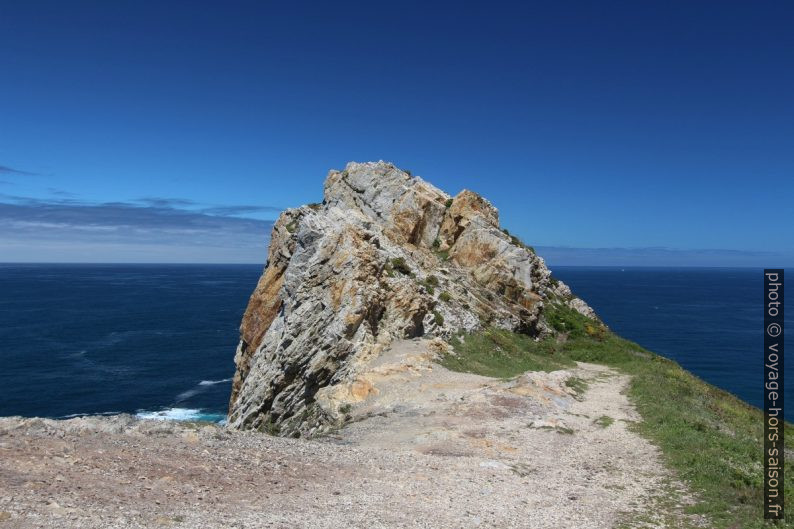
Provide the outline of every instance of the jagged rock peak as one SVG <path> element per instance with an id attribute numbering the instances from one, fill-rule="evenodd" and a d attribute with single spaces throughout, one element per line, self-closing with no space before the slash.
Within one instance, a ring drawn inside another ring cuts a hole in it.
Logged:
<path id="1" fill-rule="evenodd" d="M 330 171 L 325 183 L 324 201 L 326 205 L 357 211 L 373 220 L 392 228 L 389 233 L 410 244 L 430 246 L 440 236 L 447 247 L 453 244 L 459 228 L 465 227 L 473 216 L 478 215 L 487 223 L 498 227 L 498 210 L 488 201 L 472 191 L 463 190 L 454 198 L 417 176 L 413 176 L 389 163 L 381 161 L 364 163 L 350 162 L 343 171 Z"/>
<path id="2" fill-rule="evenodd" d="M 260 429 L 287 434 L 316 433 L 334 422 L 337 412 L 327 397 L 337 386 L 354 382 L 357 374 L 394 341 L 421 336 L 443 340 L 457 333 L 495 326 L 542 337 L 554 332 L 544 319 L 544 307 L 560 303 L 594 319 L 593 311 L 561 282 L 554 280 L 544 262 L 532 249 L 499 228 L 498 211 L 488 200 L 466 189 L 454 197 L 388 162 L 364 163 L 350 162 L 343 171 L 330 171 L 325 181 L 323 202 L 284 211 L 273 226 L 267 264 L 243 317 L 229 412 L 229 424 L 236 429 Z"/>

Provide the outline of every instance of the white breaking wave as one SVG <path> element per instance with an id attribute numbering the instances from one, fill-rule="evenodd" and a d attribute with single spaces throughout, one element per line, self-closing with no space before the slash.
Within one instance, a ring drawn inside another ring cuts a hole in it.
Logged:
<path id="1" fill-rule="evenodd" d="M 140 419 L 163 420 L 173 420 L 180 421 L 197 420 L 200 415 L 200 409 L 178 408 L 170 408 L 165 410 L 155 411 L 147 411 L 139 412 L 135 415 Z"/>
<path id="2" fill-rule="evenodd" d="M 218 413 L 210 413 L 204 412 L 200 409 L 184 408 L 175 407 L 157 411 L 139 411 L 136 415 L 139 419 L 181 421 L 204 421 L 220 423 L 225 423 L 226 418 L 224 414 Z"/>
<path id="3" fill-rule="evenodd" d="M 198 383 L 196 388 L 191 389 L 181 393 L 176 397 L 176 402 L 180 403 L 198 394 L 203 392 L 210 386 L 218 384 L 230 382 L 233 379 L 231 378 L 220 380 L 203 380 Z"/>
<path id="4" fill-rule="evenodd" d="M 59 415 L 58 419 L 67 419 L 79 417 L 98 416 L 108 416 L 117 415 L 121 413 L 117 411 L 111 411 L 109 412 L 85 413 L 76 413 L 60 416 Z"/>
<path id="5" fill-rule="evenodd" d="M 203 380 L 199 382 L 200 387 L 201 386 L 206 386 L 224 383 L 232 381 L 232 378 L 228 378 L 226 379 L 218 380 L 212 381 L 214 380 Z"/>

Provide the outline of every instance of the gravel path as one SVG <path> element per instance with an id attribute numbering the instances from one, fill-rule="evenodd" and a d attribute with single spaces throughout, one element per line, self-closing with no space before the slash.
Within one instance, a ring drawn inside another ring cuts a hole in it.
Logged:
<path id="1" fill-rule="evenodd" d="M 572 371 L 528 374 L 509 382 L 455 373 L 413 357 L 411 370 L 383 369 L 368 379 L 378 391 L 352 408 L 349 423 L 336 434 L 317 440 L 283 439 L 250 432 L 232 432 L 220 427 L 137 420 L 128 416 L 79 418 L 66 421 L 12 418 L 0 419 L 0 528 L 101 528 L 124 527 L 233 528 L 606 528 L 626 519 L 626 514 L 653 510 L 655 491 L 668 489 L 673 480 L 659 461 L 658 450 L 626 426 L 639 418 L 622 392 L 629 379 L 601 366 L 582 364 Z M 564 382 L 572 375 L 589 381 L 589 390 L 576 396 Z"/>

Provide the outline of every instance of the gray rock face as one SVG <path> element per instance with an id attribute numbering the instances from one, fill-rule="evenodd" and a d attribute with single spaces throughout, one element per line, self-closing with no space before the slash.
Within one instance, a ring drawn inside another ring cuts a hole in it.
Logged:
<path id="1" fill-rule="evenodd" d="M 542 337 L 554 332 L 543 318 L 549 304 L 564 305 L 594 319 L 594 312 L 565 285 L 553 279 L 544 262 L 533 250 L 499 229 L 498 212 L 487 200 L 466 189 L 454 197 L 386 162 L 348 164 L 343 171 L 330 171 L 325 182 L 323 203 L 284 211 L 273 227 L 267 266 L 250 300 L 242 322 L 229 413 L 229 426 L 240 429 L 256 429 L 293 435 L 317 433 L 333 423 L 337 412 L 317 397 L 323 388 L 351 381 L 393 341 L 420 336 L 446 338 L 458 332 L 470 332 L 492 325 Z"/>

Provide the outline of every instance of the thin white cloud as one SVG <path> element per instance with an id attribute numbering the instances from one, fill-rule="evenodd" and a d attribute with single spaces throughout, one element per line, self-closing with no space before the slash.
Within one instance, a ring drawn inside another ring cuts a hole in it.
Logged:
<path id="1" fill-rule="evenodd" d="M 121 202 L 115 203 L 89 204 L 69 199 L 48 201 L 4 195 L 6 202 L 0 202 L 0 261 L 86 261 L 117 262 L 129 259 L 136 262 L 264 262 L 269 234 L 274 221 L 213 214 L 173 207 L 173 200 L 168 206 L 145 205 Z"/>

